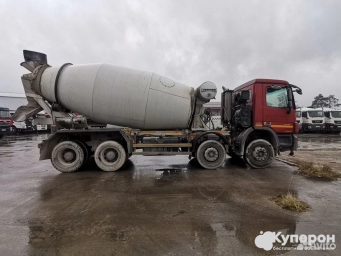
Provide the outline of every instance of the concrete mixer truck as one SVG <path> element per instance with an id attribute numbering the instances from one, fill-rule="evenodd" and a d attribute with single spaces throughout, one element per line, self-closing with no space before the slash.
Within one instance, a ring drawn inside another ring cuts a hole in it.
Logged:
<path id="1" fill-rule="evenodd" d="M 39 144 L 40 152 L 40 160 L 50 159 L 54 167 L 61 172 L 75 172 L 87 163 L 89 159 L 94 159 L 98 167 L 105 171 L 115 171 L 121 168 L 128 158 L 134 155 L 156 156 L 163 155 L 186 155 L 190 158 L 195 158 L 204 169 L 216 169 L 224 163 L 227 155 L 236 158 L 243 158 L 252 168 L 263 168 L 269 166 L 276 155 L 288 149 L 291 153 L 298 147 L 296 134 L 299 128 L 296 122 L 294 92 L 302 94 L 301 88 L 282 80 L 264 79 L 255 79 L 232 90 L 224 88 L 221 96 L 222 122 L 223 128 L 219 130 L 209 129 L 207 124 L 210 119 L 209 113 L 203 109 L 203 105 L 216 97 L 217 89 L 213 82 L 205 82 L 196 89 L 155 73 L 143 71 L 106 64 L 73 65 L 69 63 L 55 67 L 48 65 L 47 56 L 42 53 L 24 50 L 24 62 L 20 64 L 31 72 L 22 76 L 22 82 L 29 104 L 19 107 L 12 118 L 17 121 L 23 121 L 43 110 L 52 118 L 51 134 L 48 139 Z M 87 125 L 87 118 L 99 123 L 121 126 L 117 128 L 93 129 Z"/>

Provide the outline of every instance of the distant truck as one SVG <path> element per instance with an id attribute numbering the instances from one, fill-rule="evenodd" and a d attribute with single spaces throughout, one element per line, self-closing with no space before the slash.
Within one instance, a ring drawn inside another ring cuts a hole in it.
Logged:
<path id="1" fill-rule="evenodd" d="M 14 121 L 11 116 L 9 108 L 0 108 L 0 121 L 5 122 L 9 125 L 10 129 L 10 133 L 14 134 L 22 132 L 39 131 L 45 131 L 49 128 L 48 127 L 46 123 L 48 123 L 52 124 L 52 121 L 46 122 L 48 121 L 43 111 L 38 113 L 37 114 L 22 121 Z"/>
<path id="2" fill-rule="evenodd" d="M 325 122 L 324 113 L 322 108 L 301 108 L 300 111 L 301 111 L 302 121 L 302 131 L 305 132 L 323 132 L 325 129 Z"/>
<path id="3" fill-rule="evenodd" d="M 10 112 L 9 108 L 0 107 L 0 121 L 4 122 L 8 124 L 11 130 L 13 130 L 13 120 L 11 118 Z"/>
<path id="4" fill-rule="evenodd" d="M 334 109 L 330 108 L 323 108 L 324 115 L 325 119 L 325 130 L 326 132 L 335 133 L 340 133 L 341 131 L 341 110 Z"/>
<path id="5" fill-rule="evenodd" d="M 300 125 L 300 131 L 303 132 L 333 133 L 334 132 L 338 133 L 341 132 L 341 110 L 334 109 L 330 108 L 300 108 L 296 110 L 296 120 Z"/>
<path id="6" fill-rule="evenodd" d="M 0 122 L 0 138 L 1 140 L 4 136 L 9 134 L 10 132 L 10 126 L 7 122 L 1 121 Z"/>
<path id="7" fill-rule="evenodd" d="M 40 160 L 50 159 L 54 167 L 61 172 L 75 172 L 85 165 L 89 158 L 93 158 L 99 168 L 105 171 L 115 171 L 121 168 L 128 158 L 134 155 L 156 156 L 161 155 L 186 155 L 190 158 L 196 158 L 201 167 L 214 170 L 224 164 L 227 154 L 237 158 L 242 157 L 252 168 L 263 168 L 269 166 L 277 155 L 282 151 L 289 151 L 293 154 L 297 147 L 297 133 L 299 128 L 296 118 L 294 92 L 302 94 L 302 89 L 283 80 L 263 79 L 255 79 L 232 90 L 224 89 L 221 98 L 221 119 L 223 130 L 212 130 L 207 127 L 207 118 L 203 105 L 216 97 L 217 87 L 211 82 L 206 82 L 195 89 L 155 73 L 142 71 L 105 64 L 72 65 L 68 63 L 58 67 L 48 66 L 46 54 L 24 50 L 25 63 L 20 64 L 31 72 L 21 77 L 29 105 L 19 107 L 12 118 L 17 121 L 22 121 L 43 110 L 53 119 L 52 135 L 40 144 Z M 127 128 L 115 128 L 91 129 L 87 124 L 86 118 L 73 116 L 69 113 L 77 113 L 90 118 L 96 122 L 126 127 Z"/>
<path id="8" fill-rule="evenodd" d="M 296 111 L 296 121 L 299 125 L 299 131 L 302 132 L 302 113 L 301 108 L 297 108 Z"/>
<path id="9" fill-rule="evenodd" d="M 39 132 L 40 131 L 47 131 L 49 127 L 52 123 L 52 121 L 50 117 L 46 116 L 46 115 L 44 111 L 40 111 L 42 112 L 37 113 L 34 118 L 32 122 L 33 128 L 34 130 Z"/>

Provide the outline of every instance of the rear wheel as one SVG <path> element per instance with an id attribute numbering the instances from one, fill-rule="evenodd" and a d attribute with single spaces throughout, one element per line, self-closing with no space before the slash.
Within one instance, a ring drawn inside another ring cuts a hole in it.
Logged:
<path id="1" fill-rule="evenodd" d="M 75 141 L 82 149 L 84 153 L 84 159 L 83 163 L 81 167 L 83 168 L 88 162 L 90 157 L 90 154 L 85 142 L 80 142 L 82 141 L 75 140 Z"/>
<path id="2" fill-rule="evenodd" d="M 81 167 L 84 162 L 85 158 L 84 152 L 82 148 L 78 143 L 71 141 L 64 141 L 62 142 L 61 142 L 55 146 L 52 152 L 51 161 L 52 165 L 59 171 L 61 172 L 68 173 L 77 171 Z"/>
<path id="3" fill-rule="evenodd" d="M 97 148 L 94 155 L 95 157 L 95 161 L 98 167 L 104 171 L 115 171 L 122 167 L 125 162 L 127 158 L 126 155 L 127 155 L 125 150 L 122 145 L 115 141 L 106 141 L 102 143 L 101 143 Z"/>
<path id="4" fill-rule="evenodd" d="M 224 147 L 220 142 L 213 140 L 208 140 L 203 142 L 202 142 L 198 148 L 196 155 L 197 160 L 202 167 L 208 169 L 216 169 L 222 165 L 225 161 L 226 157 L 226 152 Z"/>
<path id="5" fill-rule="evenodd" d="M 265 168 L 269 166 L 272 162 L 274 158 L 275 155 L 274 150 L 272 146 L 268 141 L 262 139 L 259 139 L 252 141 L 247 147 L 245 151 L 244 158 L 245 161 L 252 167 L 257 169 L 261 168 Z"/>

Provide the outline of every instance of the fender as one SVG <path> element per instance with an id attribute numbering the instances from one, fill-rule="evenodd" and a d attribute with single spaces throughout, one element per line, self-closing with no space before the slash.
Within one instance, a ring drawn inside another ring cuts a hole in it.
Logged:
<path id="1" fill-rule="evenodd" d="M 267 131 L 268 134 L 270 135 L 271 143 L 274 149 L 276 156 L 279 149 L 280 143 L 278 137 L 274 131 L 270 128 L 266 127 L 250 127 L 239 134 L 237 138 L 235 140 L 235 144 L 239 145 L 235 151 L 236 154 L 241 156 L 245 154 L 244 153 L 245 143 L 249 135 L 253 132 L 258 130 L 262 130 Z"/>
<path id="2" fill-rule="evenodd" d="M 229 144 L 228 139 L 221 134 L 216 132 L 208 131 L 196 136 L 193 141 L 192 146 L 193 144 L 193 149 L 197 147 L 198 140 L 202 137 L 207 135 L 212 134 L 217 136 L 224 142 L 224 146 L 228 145 Z"/>

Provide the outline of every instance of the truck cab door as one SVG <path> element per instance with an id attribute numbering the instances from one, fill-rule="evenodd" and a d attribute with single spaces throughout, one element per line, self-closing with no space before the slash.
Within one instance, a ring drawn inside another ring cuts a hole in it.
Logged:
<path id="1" fill-rule="evenodd" d="M 288 103 L 287 88 L 284 84 L 280 85 L 263 84 L 263 90 L 265 97 L 263 97 L 263 122 L 262 126 L 270 128 L 274 130 L 278 134 L 289 133 L 293 133 L 295 128 L 296 116 L 294 109 L 291 109 L 291 113 L 288 113 Z"/>

